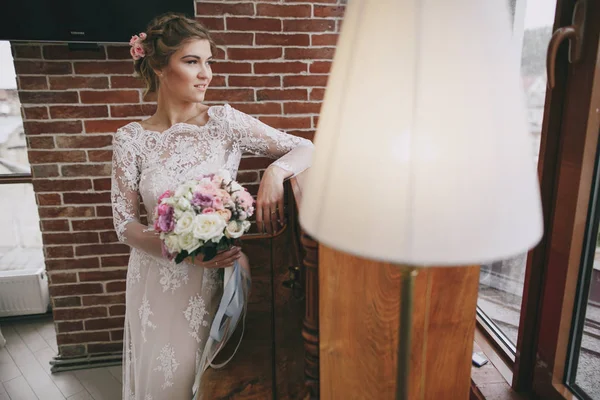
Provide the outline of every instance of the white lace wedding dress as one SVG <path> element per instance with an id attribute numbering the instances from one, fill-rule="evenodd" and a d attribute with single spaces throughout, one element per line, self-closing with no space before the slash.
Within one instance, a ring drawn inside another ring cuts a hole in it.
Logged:
<path id="1" fill-rule="evenodd" d="M 310 164 L 313 146 L 310 141 L 283 133 L 229 106 L 211 106 L 208 111 L 209 120 L 203 127 L 179 122 L 163 132 L 146 131 L 139 123 L 133 122 L 119 129 L 113 137 L 112 203 L 115 228 L 119 239 L 132 247 L 127 276 L 126 306 L 123 367 L 123 400 L 186 400 L 191 398 L 197 360 L 203 349 L 223 290 L 223 283 L 217 269 L 204 269 L 185 262 L 179 265 L 136 248 L 136 242 L 128 239 L 129 232 L 148 228 L 139 223 L 138 200 L 140 195 L 148 212 L 148 225 L 152 227 L 152 211 L 160 194 L 169 189 L 174 189 L 182 181 L 226 167 L 235 178 L 243 152 L 275 158 L 274 164 L 295 174 L 302 172 Z"/>

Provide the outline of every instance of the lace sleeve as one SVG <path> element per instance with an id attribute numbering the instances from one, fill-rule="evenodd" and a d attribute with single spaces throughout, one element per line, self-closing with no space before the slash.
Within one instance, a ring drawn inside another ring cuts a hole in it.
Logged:
<path id="1" fill-rule="evenodd" d="M 111 198 L 113 213 L 113 220 L 115 229 L 119 240 L 127 244 L 126 228 L 128 223 L 134 221 L 139 222 L 139 208 L 138 191 L 139 173 L 137 157 L 131 134 L 124 130 L 118 130 L 113 137 L 113 151 L 111 185 Z"/>
<path id="2" fill-rule="evenodd" d="M 293 177 L 310 167 L 314 146 L 312 142 L 303 138 L 287 134 L 269 126 L 255 118 L 232 108 L 227 104 L 229 119 L 235 131 L 239 134 L 240 146 L 242 151 L 251 153 L 257 155 L 276 159 L 273 164 L 289 172 Z"/>

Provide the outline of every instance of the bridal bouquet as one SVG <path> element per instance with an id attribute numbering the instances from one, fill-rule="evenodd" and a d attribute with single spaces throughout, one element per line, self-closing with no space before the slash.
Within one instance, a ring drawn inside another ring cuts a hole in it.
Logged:
<path id="1" fill-rule="evenodd" d="M 208 261 L 215 257 L 218 252 L 229 249 L 236 239 L 240 237 L 249 230 L 251 223 L 247 220 L 254 214 L 254 200 L 250 193 L 236 181 L 232 179 L 228 171 L 222 170 L 217 173 L 200 177 L 183 183 L 173 192 L 167 191 L 159 197 L 154 216 L 154 230 L 159 232 L 162 243 L 163 254 L 170 259 L 174 258 L 176 263 L 180 263 L 187 257 L 194 257 L 200 254 L 204 255 L 203 261 Z"/>

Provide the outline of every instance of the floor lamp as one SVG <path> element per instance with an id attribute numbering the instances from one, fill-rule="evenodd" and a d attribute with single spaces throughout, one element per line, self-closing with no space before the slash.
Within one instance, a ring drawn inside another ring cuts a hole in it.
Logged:
<path id="1" fill-rule="evenodd" d="M 539 188 L 532 151 L 533 141 L 529 134 L 516 52 L 512 47 L 508 2 L 467 0 L 349 0 L 326 91 L 315 139 L 316 150 L 300 209 L 300 221 L 305 231 L 327 246 L 359 256 L 397 264 L 403 270 L 398 364 L 397 399 L 408 399 L 408 379 L 413 281 L 419 268 L 481 264 L 503 259 L 528 250 L 539 242 L 543 229 Z"/>

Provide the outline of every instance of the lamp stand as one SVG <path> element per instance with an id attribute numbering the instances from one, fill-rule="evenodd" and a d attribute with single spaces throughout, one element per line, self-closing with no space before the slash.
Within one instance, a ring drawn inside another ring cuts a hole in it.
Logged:
<path id="1" fill-rule="evenodd" d="M 401 266 L 401 287 L 400 306 L 399 331 L 397 370 L 397 379 L 396 400 L 408 400 L 409 388 L 409 379 L 412 319 L 414 292 L 414 285 L 415 279 L 418 273 L 417 267 L 413 266 Z"/>

